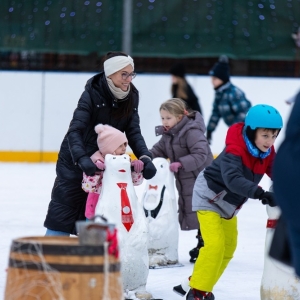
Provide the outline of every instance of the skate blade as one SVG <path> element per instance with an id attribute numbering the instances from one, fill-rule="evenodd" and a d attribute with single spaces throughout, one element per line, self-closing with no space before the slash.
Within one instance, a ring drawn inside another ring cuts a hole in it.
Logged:
<path id="1" fill-rule="evenodd" d="M 177 264 L 161 265 L 157 265 L 149 266 L 149 269 L 155 269 L 170 268 L 182 267 L 185 265 L 178 263 Z"/>
<path id="2" fill-rule="evenodd" d="M 182 289 L 183 290 L 175 290 L 173 287 L 173 292 L 182 297 L 187 296 L 185 295 L 189 292 L 187 290 L 187 292 Z"/>

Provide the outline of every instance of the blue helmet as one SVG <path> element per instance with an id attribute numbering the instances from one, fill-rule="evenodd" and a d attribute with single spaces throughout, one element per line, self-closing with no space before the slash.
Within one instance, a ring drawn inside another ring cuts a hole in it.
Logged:
<path id="1" fill-rule="evenodd" d="M 254 130 L 258 128 L 281 129 L 283 126 L 283 121 L 281 116 L 279 112 L 273 107 L 269 105 L 263 104 L 257 104 L 259 105 L 252 106 L 249 110 L 245 118 L 245 127 L 249 126 L 252 130 Z"/>

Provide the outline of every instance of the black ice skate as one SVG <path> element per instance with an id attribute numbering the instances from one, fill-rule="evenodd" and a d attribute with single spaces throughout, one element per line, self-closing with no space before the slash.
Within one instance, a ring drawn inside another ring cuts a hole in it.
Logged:
<path id="1" fill-rule="evenodd" d="M 208 292 L 209 293 L 205 292 L 199 291 L 195 289 L 190 289 L 186 297 L 186 300 L 214 300 L 215 298 L 213 294 L 214 293 Z"/>
<path id="2" fill-rule="evenodd" d="M 173 287 L 173 291 L 183 297 L 184 296 L 186 295 L 187 291 L 183 289 L 182 285 L 181 284 Z"/>
<path id="3" fill-rule="evenodd" d="M 199 252 L 200 248 L 204 246 L 204 242 L 202 238 L 200 230 L 198 230 L 198 233 L 196 237 L 198 239 L 198 243 L 196 247 L 189 251 L 189 254 L 191 258 L 190 257 L 190 261 L 191 263 L 195 263 L 195 262 L 199 254 Z"/>
<path id="4" fill-rule="evenodd" d="M 188 292 L 190 288 L 189 284 L 191 276 L 188 276 L 190 277 L 184 279 L 181 283 L 182 284 L 173 287 L 173 291 L 183 297 L 184 296 L 185 296 L 187 292 Z"/>

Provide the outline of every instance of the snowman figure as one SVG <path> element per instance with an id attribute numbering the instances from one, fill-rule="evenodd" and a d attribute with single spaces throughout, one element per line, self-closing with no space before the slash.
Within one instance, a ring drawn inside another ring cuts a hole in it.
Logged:
<path id="1" fill-rule="evenodd" d="M 103 175 L 102 188 L 99 200 L 96 207 L 96 214 L 105 217 L 110 222 L 115 224 L 118 231 L 118 238 L 120 250 L 121 271 L 123 284 L 123 287 L 126 292 L 125 299 L 149 299 L 153 296 L 145 290 L 149 271 L 149 259 L 147 247 L 148 235 L 147 223 L 142 206 L 138 201 L 132 181 L 131 172 L 130 158 L 127 154 L 121 155 L 115 155 L 107 154 L 105 157 L 105 170 Z M 128 296 L 129 292 L 134 298 Z"/>
<path id="2" fill-rule="evenodd" d="M 169 162 L 164 158 L 159 157 L 152 160 L 157 170 L 156 174 L 152 179 L 147 180 L 142 200 L 144 210 L 148 223 L 148 241 L 149 263 L 150 268 L 168 267 L 178 265 L 178 240 L 179 234 L 177 209 L 175 188 L 174 181 L 174 174 L 169 169 Z"/>

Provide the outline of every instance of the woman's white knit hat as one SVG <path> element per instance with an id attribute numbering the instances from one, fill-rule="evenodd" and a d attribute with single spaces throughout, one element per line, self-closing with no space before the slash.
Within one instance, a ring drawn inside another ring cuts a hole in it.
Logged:
<path id="1" fill-rule="evenodd" d="M 106 60 L 104 63 L 104 72 L 106 77 L 107 77 L 113 74 L 129 65 L 131 65 L 134 71 L 134 64 L 133 60 L 129 55 L 127 56 L 118 55 L 120 56 L 115 56 Z"/>

